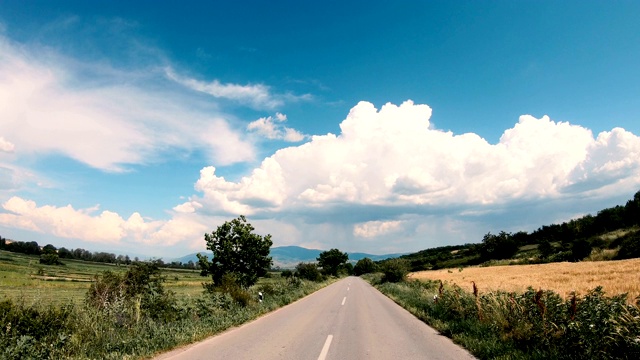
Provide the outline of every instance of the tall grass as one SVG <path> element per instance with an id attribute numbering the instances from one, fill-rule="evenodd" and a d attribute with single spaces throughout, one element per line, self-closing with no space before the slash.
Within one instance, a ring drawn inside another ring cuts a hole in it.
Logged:
<path id="1" fill-rule="evenodd" d="M 449 286 L 437 281 L 414 281 L 400 283 L 384 283 L 376 285 L 378 289 L 419 318 L 466 348 L 476 356 L 482 359 L 640 359 L 640 309 L 637 304 L 628 304 L 624 294 L 609 297 L 598 287 L 583 296 L 573 295 L 565 300 L 555 292 L 529 289 L 523 292 L 509 292 L 499 291 L 482 294 L 468 292 L 455 285 Z"/>

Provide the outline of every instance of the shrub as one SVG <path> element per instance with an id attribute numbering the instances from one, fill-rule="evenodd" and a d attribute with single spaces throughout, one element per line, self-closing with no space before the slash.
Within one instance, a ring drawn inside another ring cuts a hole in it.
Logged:
<path id="1" fill-rule="evenodd" d="M 125 274 L 121 275 L 108 271 L 96 277 L 87 294 L 87 303 L 98 309 L 106 311 L 115 316 L 120 324 L 127 324 L 134 320 L 138 323 L 142 315 L 156 320 L 169 321 L 174 320 L 177 313 L 175 309 L 176 303 L 175 294 L 164 289 L 165 278 L 161 276 L 157 262 L 144 263 L 140 262 L 132 265 Z"/>
<path id="2" fill-rule="evenodd" d="M 302 279 L 304 279 L 317 282 L 322 281 L 323 278 L 316 264 L 312 263 L 299 263 L 296 267 L 296 276 Z"/>
<path id="3" fill-rule="evenodd" d="M 39 263 L 41 264 L 48 265 L 59 265 L 63 264 L 59 261 L 59 258 L 57 254 L 48 252 L 49 253 L 44 253 L 40 255 Z"/>
<path id="4" fill-rule="evenodd" d="M 205 291 L 210 294 L 213 293 L 222 293 L 230 295 L 233 300 L 238 304 L 242 306 L 246 306 L 250 304 L 253 300 L 251 294 L 240 286 L 234 273 L 228 273 L 224 274 L 220 280 L 219 285 L 215 285 L 212 283 L 204 283 Z"/>
<path id="5" fill-rule="evenodd" d="M 3 300 L 0 304 L 0 330 L 2 334 L 0 338 L 0 358 L 18 359 L 29 358 L 38 359 L 59 357 L 74 329 L 72 318 L 73 307 L 69 305 L 58 307 L 43 307 L 36 305 L 26 306 L 22 304 L 16 304 L 9 300 Z"/>
<path id="6" fill-rule="evenodd" d="M 407 260 L 401 259 L 393 259 L 383 262 L 382 269 L 384 274 L 383 281 L 390 282 L 399 282 L 405 280 L 406 277 L 409 271 L 409 264 Z"/>
<path id="7" fill-rule="evenodd" d="M 365 257 L 365 258 L 358 260 L 353 270 L 355 275 L 358 276 L 365 274 L 372 273 L 376 271 L 377 267 L 374 261 L 369 258 Z"/>
<path id="8" fill-rule="evenodd" d="M 635 232 L 624 237 L 621 241 L 620 248 L 616 257 L 616 259 L 624 259 L 635 258 L 640 257 L 640 232 Z"/>

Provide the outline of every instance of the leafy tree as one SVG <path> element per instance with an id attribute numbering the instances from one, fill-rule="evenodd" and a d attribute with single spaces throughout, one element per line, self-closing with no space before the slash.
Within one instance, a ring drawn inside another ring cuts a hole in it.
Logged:
<path id="1" fill-rule="evenodd" d="M 288 269 L 286 269 L 281 272 L 281 277 L 285 278 L 289 278 L 293 276 L 294 275 L 292 271 Z"/>
<path id="2" fill-rule="evenodd" d="M 241 286 L 248 287 L 254 284 L 259 277 L 266 275 L 272 263 L 272 259 L 269 255 L 272 244 L 271 235 L 262 236 L 252 233 L 255 229 L 243 215 L 236 219 L 226 222 L 210 234 L 205 234 L 205 240 L 207 244 L 207 248 L 213 252 L 213 257 L 210 262 L 207 256 L 197 254 L 202 276 L 211 275 L 214 285 L 220 285 L 224 274 L 232 274 Z"/>
<path id="3" fill-rule="evenodd" d="M 318 264 L 322 269 L 325 274 L 330 275 L 337 276 L 338 271 L 341 266 L 347 263 L 348 259 L 348 254 L 344 253 L 337 249 L 333 249 L 320 253 L 317 259 L 318 260 Z"/>
<path id="4" fill-rule="evenodd" d="M 305 279 L 312 281 L 322 281 L 322 275 L 318 269 L 317 265 L 313 263 L 304 263 L 300 262 L 296 267 L 296 271 L 295 273 L 298 278 Z"/>
<path id="5" fill-rule="evenodd" d="M 54 252 L 47 252 L 40 255 L 39 263 L 46 265 L 59 265 L 63 264 L 59 261 L 59 255 Z"/>
<path id="6" fill-rule="evenodd" d="M 503 231 L 496 235 L 488 233 L 484 236 L 480 250 L 481 256 L 485 261 L 493 259 L 499 260 L 500 259 L 507 259 L 516 254 L 519 248 L 518 244 L 511 235 Z"/>
<path id="7" fill-rule="evenodd" d="M 62 247 L 58 249 L 58 253 L 59 257 L 65 259 L 63 258 L 69 259 L 73 258 L 73 253 L 69 250 L 64 247 Z"/>
<path id="8" fill-rule="evenodd" d="M 579 239 L 574 241 L 571 248 L 572 260 L 575 261 L 579 261 L 585 258 L 591 254 L 592 248 L 592 244 L 588 240 L 584 239 Z"/>
<path id="9" fill-rule="evenodd" d="M 353 275 L 353 270 L 354 266 L 352 263 L 348 262 L 340 266 L 339 273 L 343 273 L 349 276 L 352 275 Z"/>
<path id="10" fill-rule="evenodd" d="M 48 244 L 44 246 L 42 250 L 42 253 L 57 253 L 57 249 L 54 245 L 50 244 Z"/>
<path id="11" fill-rule="evenodd" d="M 546 240 L 548 239 L 543 239 L 538 245 L 538 250 L 542 258 L 547 258 L 554 253 L 554 248 L 550 241 Z"/>
<path id="12" fill-rule="evenodd" d="M 409 271 L 409 262 L 404 259 L 400 259 L 396 258 L 385 261 L 382 265 L 382 269 L 384 274 L 383 281 L 390 282 L 400 282 L 406 279 L 406 277 Z"/>
<path id="13" fill-rule="evenodd" d="M 616 259 L 624 259 L 635 258 L 640 257 L 640 231 L 632 234 L 627 235 L 622 239 L 621 243 L 620 248 L 617 254 Z"/>
<path id="14" fill-rule="evenodd" d="M 371 273 L 375 272 L 377 269 L 377 267 L 375 263 L 372 259 L 365 257 L 357 262 L 353 269 L 356 276 L 359 276 L 364 274 Z"/>

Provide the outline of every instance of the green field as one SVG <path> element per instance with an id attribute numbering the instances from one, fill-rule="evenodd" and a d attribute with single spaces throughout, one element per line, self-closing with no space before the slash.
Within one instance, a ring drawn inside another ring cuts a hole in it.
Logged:
<path id="1" fill-rule="evenodd" d="M 27 255 L 0 250 L 0 299 L 5 298 L 22 301 L 27 304 L 34 303 L 44 303 L 61 304 L 71 302 L 81 302 L 85 297 L 94 276 L 108 270 L 114 272 L 126 272 L 128 266 L 111 264 L 89 262 L 76 260 L 60 259 L 65 265 L 40 265 L 38 256 Z M 166 277 L 165 288 L 175 292 L 179 297 L 196 295 L 202 292 L 202 283 L 211 279 L 201 277 L 198 270 L 176 269 L 162 269 L 162 273 Z"/>

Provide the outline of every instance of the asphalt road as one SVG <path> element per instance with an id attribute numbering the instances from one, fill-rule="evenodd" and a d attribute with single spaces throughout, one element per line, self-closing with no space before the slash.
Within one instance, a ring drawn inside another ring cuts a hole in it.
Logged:
<path id="1" fill-rule="evenodd" d="M 166 360 L 191 359 L 258 359 L 262 360 L 275 359 L 315 360 L 348 359 L 474 359 L 467 351 L 454 344 L 450 339 L 442 336 L 396 304 L 359 277 L 347 277 L 301 300 L 247 324 L 201 342 L 164 354 L 156 359 Z"/>

